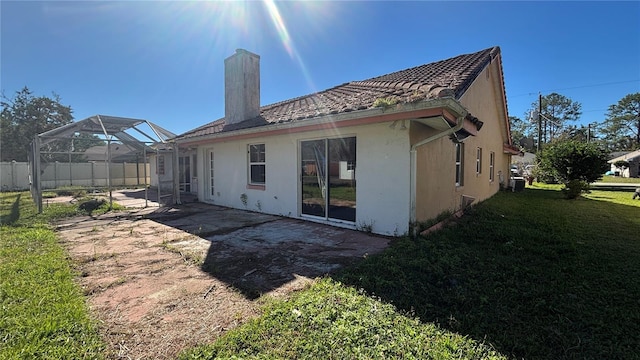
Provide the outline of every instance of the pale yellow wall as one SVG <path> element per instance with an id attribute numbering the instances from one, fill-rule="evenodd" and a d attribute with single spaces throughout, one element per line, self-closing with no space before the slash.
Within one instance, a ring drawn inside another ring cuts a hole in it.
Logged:
<path id="1" fill-rule="evenodd" d="M 505 124 L 504 104 L 500 88 L 501 76 L 496 58 L 477 78 L 459 101 L 473 115 L 485 123 L 477 136 L 471 136 L 464 140 L 464 185 L 459 187 L 455 186 L 455 145 L 447 136 L 417 148 L 416 157 L 417 176 L 416 187 L 416 221 L 424 221 L 433 218 L 445 211 L 453 212 L 461 208 L 463 194 L 476 198 L 476 203 L 490 197 L 499 190 L 499 170 L 503 175 L 504 182 L 508 180 L 510 156 L 503 153 L 503 145 L 507 140 L 507 130 Z M 426 127 L 419 124 L 411 124 L 411 141 L 414 143 L 426 137 L 429 132 Z M 489 181 L 489 155 L 492 150 L 495 154 L 495 172 L 494 181 Z M 482 173 L 476 174 L 476 149 L 482 147 Z"/>

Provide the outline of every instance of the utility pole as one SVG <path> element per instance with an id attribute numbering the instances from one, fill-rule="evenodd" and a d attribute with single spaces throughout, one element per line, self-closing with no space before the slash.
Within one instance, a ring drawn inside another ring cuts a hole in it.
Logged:
<path id="1" fill-rule="evenodd" d="M 542 107 L 542 96 L 540 92 L 539 95 L 538 113 L 537 120 L 537 136 L 538 140 L 537 144 L 536 153 L 539 154 L 541 147 L 541 140 L 542 134 L 541 123 L 542 113 L 541 115 Z"/>
<path id="2" fill-rule="evenodd" d="M 588 144 L 590 142 L 591 132 L 591 123 L 588 124 L 587 140 Z"/>

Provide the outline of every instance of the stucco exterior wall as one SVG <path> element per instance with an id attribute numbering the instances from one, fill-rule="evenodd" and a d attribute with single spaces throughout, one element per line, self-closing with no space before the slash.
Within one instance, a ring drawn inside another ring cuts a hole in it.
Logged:
<path id="1" fill-rule="evenodd" d="M 470 136 L 464 140 L 464 180 L 462 186 L 455 186 L 455 144 L 447 137 L 441 138 L 418 148 L 416 154 L 417 167 L 416 196 L 416 221 L 425 221 L 433 218 L 445 211 L 455 212 L 461 208 L 463 195 L 474 197 L 476 203 L 486 199 L 496 193 L 500 188 L 500 178 L 508 182 L 510 156 L 503 153 L 503 145 L 508 137 L 505 122 L 504 104 L 500 90 L 501 77 L 498 66 L 499 62 L 495 61 L 484 69 L 460 100 L 461 104 L 484 124 L 477 136 Z M 419 124 L 411 124 L 412 142 L 427 136 L 430 130 Z M 489 181 L 489 164 L 491 151 L 495 154 L 494 181 Z M 478 148 L 482 149 L 481 173 L 476 173 L 476 153 Z"/>
<path id="2" fill-rule="evenodd" d="M 249 139 L 214 142 L 198 146 L 198 197 L 202 201 L 235 208 L 246 209 L 301 219 L 300 157 L 299 153 L 300 141 L 329 138 L 356 136 L 356 223 L 330 222 L 337 225 L 358 228 L 370 228 L 375 234 L 400 235 L 408 232 L 409 216 L 409 139 L 407 130 L 389 128 L 389 122 L 336 129 L 278 135 Z M 266 183 L 263 189 L 248 186 L 247 145 L 264 143 L 266 154 Z M 214 154 L 214 194 L 210 196 L 209 170 L 208 166 L 210 149 Z M 242 200 L 242 194 L 246 194 L 246 207 Z"/>
<path id="3" fill-rule="evenodd" d="M 434 218 L 439 214 L 445 211 L 454 211 L 459 207 L 461 192 L 455 185 L 455 147 L 453 142 L 447 137 L 443 137 L 416 149 L 416 221 L 420 222 Z M 413 129 L 421 126 L 413 123 L 412 127 L 413 133 L 416 130 L 424 131 L 424 129 Z"/>

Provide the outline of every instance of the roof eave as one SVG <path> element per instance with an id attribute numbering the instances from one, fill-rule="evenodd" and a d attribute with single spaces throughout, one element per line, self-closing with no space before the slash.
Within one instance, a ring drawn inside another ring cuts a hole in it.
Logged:
<path id="1" fill-rule="evenodd" d="M 406 120 L 423 115 L 428 116 L 430 110 L 445 109 L 449 116 L 454 118 L 467 116 L 468 112 L 454 97 L 446 97 L 410 103 L 401 103 L 388 107 L 381 107 L 342 113 L 326 115 L 301 121 L 292 121 L 281 123 L 275 123 L 263 126 L 218 133 L 183 139 L 175 139 L 176 143 L 183 146 L 230 138 L 242 137 L 243 138 L 252 137 L 269 132 L 277 132 L 283 130 L 296 131 L 308 131 L 304 128 L 312 128 L 325 125 L 340 126 L 341 123 L 351 123 L 355 120 L 362 119 L 369 123 L 374 123 L 405 119 Z"/>

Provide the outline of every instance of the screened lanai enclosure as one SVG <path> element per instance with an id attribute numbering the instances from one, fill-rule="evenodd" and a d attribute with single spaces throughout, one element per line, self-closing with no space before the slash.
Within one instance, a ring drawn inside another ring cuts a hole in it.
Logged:
<path id="1" fill-rule="evenodd" d="M 42 211 L 43 190 L 67 188 L 84 189 L 88 192 L 108 192 L 110 207 L 113 202 L 113 189 L 136 187 L 144 189 L 145 207 L 150 191 L 157 191 L 157 200 L 161 203 L 169 197 L 175 202 L 180 202 L 178 173 L 163 184 L 158 176 L 152 177 L 151 170 L 158 171 L 158 163 L 151 166 L 150 162 L 160 158 L 170 157 L 177 164 L 178 150 L 170 140 L 175 134 L 147 120 L 101 115 L 95 115 L 83 120 L 71 123 L 37 135 L 32 142 L 29 159 L 30 185 L 33 198 L 40 212 Z"/>

